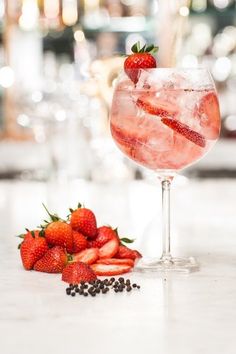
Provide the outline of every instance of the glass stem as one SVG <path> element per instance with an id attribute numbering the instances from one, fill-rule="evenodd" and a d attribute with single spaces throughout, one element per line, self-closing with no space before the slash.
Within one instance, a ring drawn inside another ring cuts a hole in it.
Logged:
<path id="1" fill-rule="evenodd" d="M 163 242 L 162 247 L 163 248 L 161 260 L 167 263 L 171 262 L 172 256 L 171 258 L 170 249 L 170 192 L 171 180 L 166 177 L 161 180 L 162 188 L 162 238 Z"/>

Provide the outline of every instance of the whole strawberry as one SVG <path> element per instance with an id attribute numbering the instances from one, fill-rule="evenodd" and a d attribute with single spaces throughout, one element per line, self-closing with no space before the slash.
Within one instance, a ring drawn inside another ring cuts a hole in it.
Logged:
<path id="1" fill-rule="evenodd" d="M 42 258 L 47 251 L 48 249 L 48 245 L 45 238 L 40 236 L 39 237 L 39 233 L 29 232 L 28 231 L 24 240 L 21 244 L 20 247 L 20 252 L 23 265 L 26 270 L 31 270 L 36 262 L 41 258 Z"/>
<path id="2" fill-rule="evenodd" d="M 89 265 L 86 264 L 81 262 L 75 262 L 77 263 L 72 263 L 67 265 L 63 270 L 62 275 L 62 280 L 68 283 L 75 284 L 77 284 L 83 281 L 83 282 L 87 282 L 95 280 L 97 278 L 96 275 Z"/>
<path id="3" fill-rule="evenodd" d="M 17 237 L 21 238 L 24 241 L 28 240 L 32 240 L 32 238 L 39 237 L 40 230 L 30 230 L 26 228 L 26 233 L 18 235 Z M 21 245 L 20 243 L 18 248 L 20 249 Z"/>
<path id="4" fill-rule="evenodd" d="M 44 234 L 47 241 L 50 246 L 60 246 L 67 249 L 66 250 L 70 253 L 74 252 L 73 251 L 73 237 L 72 230 L 71 226 L 61 219 L 55 214 L 51 214 L 47 209 L 44 205 L 44 207 L 50 217 L 51 221 L 42 226 L 42 234 Z"/>
<path id="5" fill-rule="evenodd" d="M 159 49 L 153 45 L 148 45 L 150 46 L 144 45 L 141 49 L 139 41 L 132 46 L 131 51 L 134 53 L 127 57 L 124 63 L 124 70 L 126 73 L 134 83 L 135 85 L 138 81 L 140 73 L 138 69 L 143 69 L 156 68 L 157 64 L 156 65 L 156 60 L 153 56 L 152 54 L 153 54 Z"/>
<path id="6" fill-rule="evenodd" d="M 102 226 L 97 229 L 97 234 L 95 238 L 91 241 L 89 241 L 89 247 L 95 247 L 100 248 L 106 243 L 112 239 L 114 238 L 118 238 L 117 231 L 108 226 Z"/>
<path id="7" fill-rule="evenodd" d="M 65 267 L 68 261 L 66 252 L 65 252 L 64 248 L 63 248 L 59 246 L 55 246 L 47 251 L 42 258 L 39 259 L 34 265 L 34 270 L 42 272 L 53 273 L 61 273 L 62 271 Z"/>
<path id="8" fill-rule="evenodd" d="M 88 242 L 85 236 L 81 233 L 73 230 L 73 253 L 77 253 L 87 248 L 88 244 Z"/>
<path id="9" fill-rule="evenodd" d="M 71 212 L 70 223 L 73 229 L 74 230 L 79 232 L 88 237 L 92 239 L 96 237 L 97 231 L 97 225 L 96 218 L 93 212 L 89 209 L 83 207 L 79 204 L 77 209 L 76 210 L 70 209 Z"/>
<path id="10" fill-rule="evenodd" d="M 72 229 L 70 225 L 63 221 L 52 221 L 45 229 L 45 237 L 49 245 L 54 246 L 60 246 L 66 248 L 66 249 L 69 253 L 73 251 L 73 242 Z"/>

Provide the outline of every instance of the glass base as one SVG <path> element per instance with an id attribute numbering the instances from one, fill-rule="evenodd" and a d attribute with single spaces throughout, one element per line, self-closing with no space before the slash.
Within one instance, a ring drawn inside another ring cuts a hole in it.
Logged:
<path id="1" fill-rule="evenodd" d="M 134 270 L 140 272 L 164 272 L 183 273 L 187 273 L 194 272 L 199 270 L 199 266 L 195 259 L 192 257 L 188 257 L 190 258 L 172 258 L 168 260 L 166 260 L 159 258 L 142 258 L 136 265 Z"/>

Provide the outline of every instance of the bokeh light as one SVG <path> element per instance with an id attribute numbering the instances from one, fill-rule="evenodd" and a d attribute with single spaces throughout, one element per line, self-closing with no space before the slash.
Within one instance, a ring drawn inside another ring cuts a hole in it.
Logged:
<path id="1" fill-rule="evenodd" d="M 13 85 L 15 78 L 13 70 L 9 66 L 5 66 L 0 69 L 0 85 L 4 88 L 9 88 Z"/>

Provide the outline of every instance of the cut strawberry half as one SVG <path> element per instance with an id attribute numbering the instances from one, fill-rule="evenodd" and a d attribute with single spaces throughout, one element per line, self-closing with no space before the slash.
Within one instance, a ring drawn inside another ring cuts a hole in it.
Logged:
<path id="1" fill-rule="evenodd" d="M 84 263 L 80 262 L 79 262 L 69 264 L 63 269 L 62 274 L 62 280 L 68 283 L 74 284 L 78 284 L 83 281 L 84 282 L 94 281 L 97 278 L 95 273 L 91 268 L 91 267 Z"/>
<path id="2" fill-rule="evenodd" d="M 183 136 L 190 141 L 199 146 L 203 148 L 206 146 L 206 141 L 204 137 L 204 136 L 188 127 L 186 124 L 182 123 L 181 122 L 174 119 L 168 118 L 162 118 L 162 122 L 170 128 L 176 132 Z"/>
<path id="3" fill-rule="evenodd" d="M 110 258 L 104 258 L 106 259 L 101 259 L 97 260 L 97 264 L 101 264 L 114 265 L 127 265 L 133 267 L 134 265 L 134 260 L 126 258 L 127 259 Z"/>
<path id="4" fill-rule="evenodd" d="M 115 264 L 111 265 L 105 264 L 100 264 L 96 263 L 91 266 L 91 267 L 95 274 L 101 276 L 109 276 L 120 275 L 126 273 L 127 273 L 133 268 L 130 266 L 125 264 L 123 265 L 119 265 Z"/>
<path id="5" fill-rule="evenodd" d="M 99 249 L 99 258 L 112 258 L 117 252 L 119 248 L 119 242 L 117 238 L 113 238 L 113 239 L 109 241 L 103 246 Z"/>
<path id="6" fill-rule="evenodd" d="M 161 101 L 153 94 L 146 94 L 148 95 L 143 95 L 138 98 L 136 102 L 136 105 L 143 110 L 149 114 L 159 116 L 163 118 L 163 117 L 167 117 L 174 118 L 178 112 L 178 108 L 166 101 Z"/>
<path id="7" fill-rule="evenodd" d="M 78 253 L 72 255 L 73 261 L 73 262 L 77 262 L 79 261 L 85 263 L 89 265 L 95 263 L 96 261 L 99 257 L 99 249 L 97 248 L 88 248 L 90 249 L 86 249 Z"/>
<path id="8" fill-rule="evenodd" d="M 216 94 L 213 92 L 209 92 L 209 93 L 202 97 L 202 98 L 198 107 L 196 106 L 195 110 L 195 114 L 197 115 L 200 120 L 200 124 L 202 128 L 203 134 L 209 139 L 214 140 L 218 138 L 220 130 L 220 116 L 219 103 Z"/>

